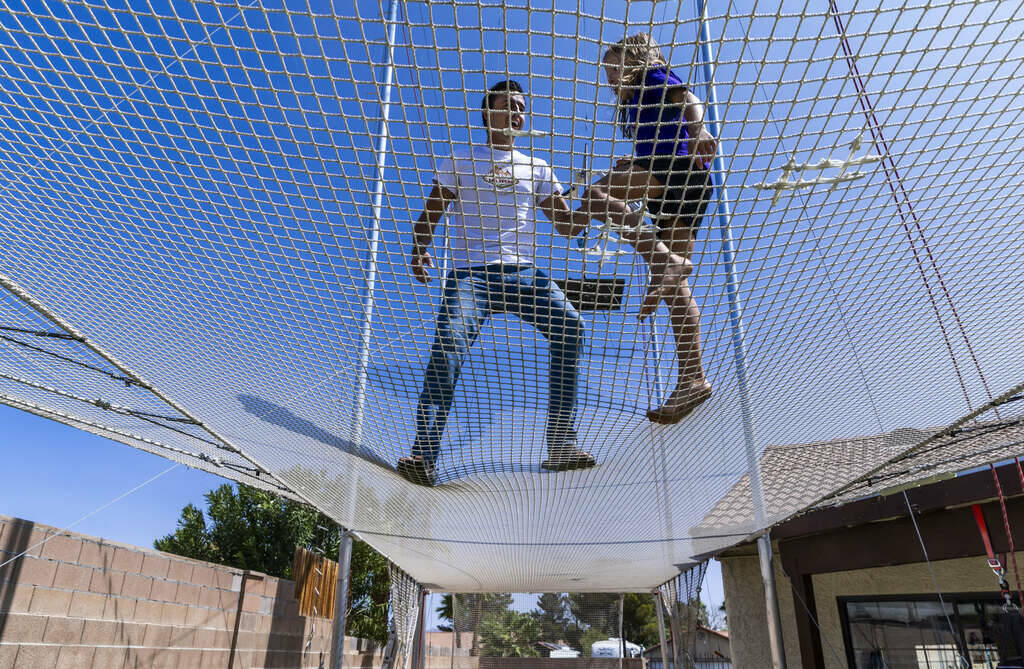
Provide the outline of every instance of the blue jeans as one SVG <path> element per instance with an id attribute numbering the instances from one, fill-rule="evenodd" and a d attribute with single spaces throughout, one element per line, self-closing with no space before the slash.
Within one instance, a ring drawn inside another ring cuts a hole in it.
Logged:
<path id="1" fill-rule="evenodd" d="M 535 327 L 548 339 L 550 349 L 548 417 L 546 431 L 548 448 L 557 448 L 575 442 L 575 411 L 578 380 L 578 362 L 583 343 L 583 321 L 560 287 L 533 265 L 494 265 L 454 270 L 449 274 L 437 318 L 436 331 L 416 413 L 416 436 L 411 455 L 422 456 L 429 463 L 435 463 L 440 451 L 440 443 L 452 404 L 462 364 L 486 319 L 493 313 L 513 313 Z"/>

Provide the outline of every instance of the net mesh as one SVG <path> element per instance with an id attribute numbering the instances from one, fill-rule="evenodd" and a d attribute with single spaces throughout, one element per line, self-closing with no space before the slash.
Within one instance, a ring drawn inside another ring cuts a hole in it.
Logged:
<path id="1" fill-rule="evenodd" d="M 417 652 L 416 643 L 418 630 L 421 626 L 421 613 L 424 591 L 421 585 L 397 566 L 389 562 L 390 594 L 390 614 L 388 643 L 385 649 L 383 664 L 384 669 L 407 669 L 411 667 Z"/>
<path id="2" fill-rule="evenodd" d="M 698 40 L 701 10 L 692 3 L 405 2 L 391 22 L 376 2 L 48 2 L 7 4 L 0 12 L 0 264 L 6 293 L 0 303 L 0 401 L 253 485 L 269 486 L 316 505 L 423 582 L 454 592 L 650 591 L 685 563 L 824 499 L 914 448 L 956 472 L 951 432 L 997 417 L 975 413 L 1020 386 L 1024 345 L 1017 287 L 1023 283 L 1020 73 L 1024 16 L 1020 2 L 732 2 L 707 8 L 711 61 Z M 633 147 L 619 137 L 599 65 L 604 46 L 640 29 L 651 33 L 697 98 L 711 99 L 707 65 L 714 65 L 720 145 L 713 207 L 729 205 L 734 254 L 723 243 L 723 219 L 708 213 L 693 254 L 692 288 L 700 306 L 705 369 L 715 394 L 683 422 L 666 428 L 649 423 L 644 411 L 659 404 L 676 373 L 665 310 L 639 325 L 635 315 L 648 278 L 646 264 L 627 247 L 591 233 L 586 244 L 625 253 L 587 256 L 538 215 L 537 266 L 555 278 L 619 278 L 625 283 L 623 308 L 586 313 L 576 425 L 580 442 L 601 464 L 587 471 L 543 472 L 550 345 L 535 329 L 512 315 L 490 317 L 466 358 L 441 448 L 438 488 L 415 487 L 394 474 L 394 462 L 408 454 L 441 292 L 438 271 L 451 269 L 450 230 L 436 230 L 434 281 L 423 287 L 408 276 L 411 228 L 442 159 L 481 138 L 479 107 L 483 90 L 500 78 L 518 77 L 528 90 L 530 136 L 517 139 L 517 148 L 546 160 L 564 185 L 579 168 L 602 172 Z M 746 472 L 784 452 L 764 480 L 796 481 L 798 493 L 751 504 Z M 973 465 L 1020 449 L 1008 438 L 1001 449 L 976 447 Z M 820 471 L 840 471 L 827 490 L 804 490 Z M 737 310 L 741 310 L 745 368 L 737 364 Z M 32 334 L 43 331 L 78 335 L 67 340 Z M 873 435 L 902 435 L 875 448 Z M 384 80 L 394 82 L 386 114 Z"/>
<path id="3" fill-rule="evenodd" d="M 564 593 L 466 593 L 453 595 L 453 627 L 457 648 L 467 649 L 470 656 L 493 657 L 638 657 L 640 648 L 635 641 L 623 637 L 622 593 Z"/>

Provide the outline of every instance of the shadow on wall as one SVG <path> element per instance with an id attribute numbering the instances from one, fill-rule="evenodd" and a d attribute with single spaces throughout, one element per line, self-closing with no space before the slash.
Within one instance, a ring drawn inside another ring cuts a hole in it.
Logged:
<path id="1" fill-rule="evenodd" d="M 376 465 L 392 470 L 392 465 L 372 450 L 336 435 L 308 420 L 297 416 L 287 408 L 253 395 L 242 394 L 237 396 L 245 411 L 268 423 L 284 428 L 290 431 L 310 438 Z"/>
<path id="2" fill-rule="evenodd" d="M 31 521 L 8 523 L 4 536 L 4 540 L 0 554 L 0 564 L 6 563 L 0 570 L 0 639 L 4 638 L 4 633 L 9 617 L 23 560 L 14 558 L 28 549 L 34 525 Z"/>

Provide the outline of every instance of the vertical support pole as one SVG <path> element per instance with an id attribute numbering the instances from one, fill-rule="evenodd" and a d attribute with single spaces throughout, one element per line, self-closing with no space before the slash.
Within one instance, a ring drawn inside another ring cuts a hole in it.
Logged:
<path id="1" fill-rule="evenodd" d="M 343 528 L 339 547 L 338 566 L 338 573 L 336 585 L 330 665 L 331 669 L 343 669 L 345 634 L 347 619 L 347 607 L 348 603 L 352 546 L 352 537 L 348 530 Z"/>
<path id="2" fill-rule="evenodd" d="M 668 642 L 666 635 L 663 606 L 660 588 L 653 591 L 653 595 L 655 602 L 659 634 L 660 648 L 660 652 L 662 663 L 661 669 L 675 669 L 669 665 L 666 652 L 666 646 Z"/>
<path id="3" fill-rule="evenodd" d="M 622 668 L 626 653 L 626 641 L 624 637 L 623 625 L 624 603 L 624 593 L 620 593 L 620 596 L 618 604 L 618 633 L 620 644 L 620 660 L 619 664 Z"/>
<path id="4" fill-rule="evenodd" d="M 399 0 L 391 0 L 387 26 L 387 52 L 381 104 L 381 119 L 378 127 L 376 153 L 377 179 L 372 200 L 373 218 L 369 236 L 368 265 L 366 269 L 366 282 L 361 329 L 361 340 L 358 363 L 358 372 L 354 420 L 354 441 L 359 445 L 362 441 L 362 433 L 367 381 L 367 373 L 377 274 L 377 260 L 381 228 L 381 215 L 384 186 L 384 171 L 389 131 L 388 126 L 394 74 L 394 56 Z"/>
<path id="5" fill-rule="evenodd" d="M 413 669 L 425 669 L 427 662 L 427 640 L 426 636 L 427 630 L 427 600 L 430 592 L 424 588 L 420 601 L 416 650 L 416 662 Z"/>
<path id="6" fill-rule="evenodd" d="M 758 457 L 755 446 L 754 432 L 747 374 L 744 334 L 738 282 L 735 270 L 735 247 L 731 232 L 731 215 L 727 190 L 724 180 L 725 171 L 721 148 L 721 126 L 717 105 L 717 94 L 714 80 L 713 57 L 709 32 L 706 0 L 698 0 L 700 14 L 699 41 L 704 76 L 708 89 L 706 113 L 710 133 L 719 139 L 712 170 L 712 178 L 717 196 L 717 219 L 722 241 L 722 255 L 726 276 L 726 285 L 737 382 L 740 399 L 745 451 L 755 523 L 758 530 L 764 528 L 766 521 L 764 490 Z M 770 536 L 765 532 L 757 541 L 762 580 L 764 584 L 771 656 L 774 669 L 786 669 L 785 657 L 771 556 Z"/>

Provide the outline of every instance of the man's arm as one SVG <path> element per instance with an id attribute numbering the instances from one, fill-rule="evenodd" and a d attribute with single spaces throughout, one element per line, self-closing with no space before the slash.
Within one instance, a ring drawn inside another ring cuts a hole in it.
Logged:
<path id="1" fill-rule="evenodd" d="M 572 240 L 590 226 L 590 219 L 585 213 L 578 211 L 572 211 L 564 196 L 556 193 L 541 201 L 538 206 L 548 219 L 553 222 L 556 232 Z"/>
<path id="2" fill-rule="evenodd" d="M 429 283 L 430 279 L 427 269 L 433 267 L 433 261 L 428 249 L 432 242 L 434 229 L 445 212 L 450 201 L 456 199 L 456 194 L 447 188 L 435 183 L 425 203 L 424 208 L 414 226 L 413 237 L 413 244 L 410 254 L 409 264 L 415 278 L 422 283 Z"/>

